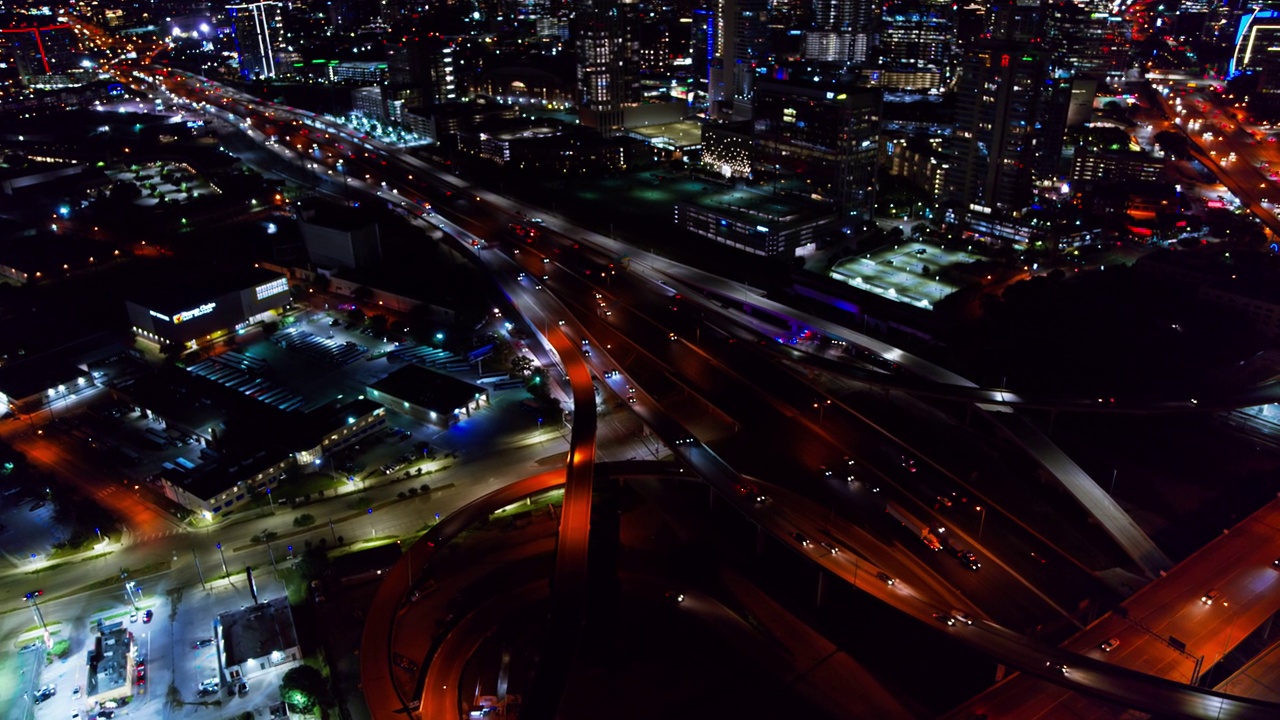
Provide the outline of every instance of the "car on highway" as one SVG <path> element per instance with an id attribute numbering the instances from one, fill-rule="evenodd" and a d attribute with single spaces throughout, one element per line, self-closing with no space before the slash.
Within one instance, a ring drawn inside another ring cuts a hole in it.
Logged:
<path id="1" fill-rule="evenodd" d="M 1120 645 L 1121 641 L 1117 637 L 1113 637 L 1100 644 L 1099 648 L 1105 652 L 1110 652 Z"/>
<path id="2" fill-rule="evenodd" d="M 1068 669 L 1066 665 L 1061 663 L 1055 663 L 1051 661 L 1046 661 L 1046 667 L 1050 668 L 1064 675 L 1068 675 Z"/>
<path id="3" fill-rule="evenodd" d="M 978 561 L 974 552 L 970 550 L 957 550 L 957 558 L 972 571 L 976 571 L 981 569 L 981 563 Z"/>
<path id="4" fill-rule="evenodd" d="M 200 649 L 214 644 L 214 638 L 205 638 L 195 641 L 192 645 L 192 649 Z"/>
<path id="5" fill-rule="evenodd" d="M 668 334 L 670 335 L 668 336 L 670 341 L 674 341 L 678 339 L 676 334 L 673 332 Z"/>
<path id="6" fill-rule="evenodd" d="M 1216 589 L 1211 589 L 1202 596 L 1201 602 L 1206 605 L 1212 605 L 1215 600 L 1220 596 L 1220 591 Z"/>
<path id="7" fill-rule="evenodd" d="M 823 541 L 818 544 L 826 550 L 833 555 L 840 553 L 840 548 L 832 543 Z"/>
<path id="8" fill-rule="evenodd" d="M 143 620 L 144 624 L 150 624 L 154 616 L 153 610 L 149 609 L 143 612 Z"/>
<path id="9" fill-rule="evenodd" d="M 962 623 L 970 626 L 974 624 L 973 618 L 963 611 L 956 610 L 952 610 L 951 615 L 958 623 Z"/>
<path id="10" fill-rule="evenodd" d="M 605 372 L 604 377 L 607 379 L 618 377 L 620 374 L 617 369 L 611 369 Z"/>
<path id="11" fill-rule="evenodd" d="M 793 532 L 792 536 L 801 546 L 805 547 L 809 547 L 811 543 L 807 537 L 801 533 L 797 532 Z"/>
<path id="12" fill-rule="evenodd" d="M 902 455 L 900 460 L 902 467 L 908 472 L 913 473 L 917 471 L 915 460 L 904 455 Z"/>
<path id="13" fill-rule="evenodd" d="M 943 613 L 933 613 L 933 618 L 937 621 L 948 626 L 955 626 L 955 620 L 951 615 Z"/>
<path id="14" fill-rule="evenodd" d="M 878 572 L 876 575 L 877 578 L 882 581 L 887 585 L 892 586 L 896 584 L 897 579 L 884 572 Z"/>
<path id="15" fill-rule="evenodd" d="M 36 692 L 34 698 L 34 704 L 40 704 L 55 696 L 57 691 L 55 685 L 50 684 L 43 686 L 38 690 Z"/>
<path id="16" fill-rule="evenodd" d="M 638 402 L 638 398 L 633 395 L 631 395 L 627 397 L 627 402 L 631 404 L 634 404 Z"/>

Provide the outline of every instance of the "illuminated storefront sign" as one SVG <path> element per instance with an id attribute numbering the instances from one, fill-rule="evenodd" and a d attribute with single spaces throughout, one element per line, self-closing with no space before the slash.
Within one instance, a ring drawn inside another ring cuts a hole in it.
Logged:
<path id="1" fill-rule="evenodd" d="M 176 324 L 208 314 L 216 308 L 216 303 L 204 303 L 196 308 L 178 313 L 172 317 L 172 322 Z"/>

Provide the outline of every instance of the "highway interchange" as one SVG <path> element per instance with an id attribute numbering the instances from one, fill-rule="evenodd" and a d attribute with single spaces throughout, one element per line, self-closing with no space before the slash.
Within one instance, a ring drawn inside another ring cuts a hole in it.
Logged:
<path id="1" fill-rule="evenodd" d="M 267 137 L 250 122 L 267 114 L 277 123 L 297 122 L 333 135 L 319 162 L 273 143 L 274 151 L 337 195 L 352 191 L 413 209 L 414 222 L 438 227 L 490 270 L 512 307 L 532 329 L 557 328 L 542 334 L 541 361 L 565 369 L 574 399 L 574 439 L 569 452 L 570 487 L 590 479 L 595 447 L 594 414 L 579 409 L 595 405 L 588 365 L 598 378 L 619 365 L 629 368 L 626 376 L 605 381 L 622 398 L 630 382 L 640 385 L 631 408 L 670 447 L 683 464 L 755 522 L 788 544 L 795 532 L 816 538 L 829 531 L 848 549 L 839 554 L 794 547 L 810 561 L 926 623 L 960 606 L 979 618 L 1000 618 L 940 629 L 1031 675 L 1151 712 L 1198 717 L 1273 717 L 1277 708 L 1120 670 L 1103 660 L 1044 645 L 1011 630 L 1052 614 L 1069 615 L 1081 588 L 1097 586 L 1087 570 L 962 485 L 963 478 L 907 469 L 904 442 L 887 441 L 876 423 L 778 362 L 775 348 L 741 317 L 744 305 L 769 308 L 830 338 L 841 338 L 909 368 L 906 379 L 856 366 L 848 370 L 860 379 L 902 391 L 933 386 L 919 393 L 994 405 L 1133 411 L 1138 402 L 1100 403 L 1093 399 L 1022 399 L 1002 389 L 983 389 L 883 343 L 830 323 L 815 322 L 746 289 L 577 228 L 559 218 L 545 217 L 546 237 L 515 252 L 500 240 L 505 225 L 537 210 L 467 186 L 468 199 L 445 219 L 425 205 L 441 203 L 441 191 L 464 193 L 464 185 L 411 157 L 303 112 L 268 105 L 202 81 L 195 100 L 220 105 L 219 117 L 238 123 L 249 138 L 265 144 Z M 796 488 L 776 489 L 766 504 L 741 491 L 745 478 L 665 413 L 649 387 L 690 394 L 742 426 L 740 433 L 791 450 L 776 463 L 800 469 Z M 366 694 L 376 697 L 391 652 L 379 650 L 376 617 L 392 615 L 430 560 L 428 543 L 417 543 L 385 581 L 364 636 L 366 663 Z M 907 537 L 883 515 L 887 497 L 940 525 L 985 561 L 981 573 L 944 561 Z M 565 472 L 539 474 L 476 501 L 474 513 L 503 506 L 515 498 L 565 482 Z M 589 525 L 589 488 L 586 503 L 567 500 L 560 549 L 583 548 Z M 1210 409 L 1217 404 L 1200 398 L 1149 400 L 1143 411 Z M 992 517 L 937 507 L 933 496 L 963 492 L 968 507 L 988 506 Z M 855 577 L 859 554 L 904 580 L 899 587 L 887 587 L 870 573 Z M 1046 578 L 1026 552 L 1010 550 L 1027 546 L 1049 554 L 1057 572 Z M 829 504 L 841 517 L 816 517 L 811 501 L 789 497 L 795 490 Z M 847 457 L 856 465 L 856 480 L 825 474 Z M 334 178 L 334 154 L 357 149 Z M 586 560 L 561 554 L 567 574 Z M 624 273 L 609 270 L 624 254 L 630 258 Z M 461 512 L 447 519 L 463 528 L 471 513 Z M 1064 663 L 1072 669 L 1066 676 L 1045 664 Z M 595 351 L 584 365 L 581 340 Z M 986 524 L 988 543 L 981 543 L 981 522 Z M 436 526 L 446 540 L 449 524 Z M 145 552 L 140 545 L 119 552 Z"/>

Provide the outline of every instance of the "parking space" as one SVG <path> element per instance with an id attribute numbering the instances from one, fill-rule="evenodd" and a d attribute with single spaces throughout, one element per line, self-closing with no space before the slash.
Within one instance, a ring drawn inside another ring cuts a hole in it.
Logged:
<path id="1" fill-rule="evenodd" d="M 337 367 L 348 365 L 362 357 L 368 348 L 353 341 L 340 341 L 319 336 L 306 330 L 292 328 L 275 334 L 272 339 L 277 345 L 292 350 L 310 358 Z"/>
<path id="2" fill-rule="evenodd" d="M 834 279 L 892 300 L 931 309 L 933 304 L 959 289 L 957 277 L 966 283 L 970 281 L 961 266 L 979 262 L 983 259 L 971 252 L 947 249 L 928 243 L 913 241 L 879 249 L 860 257 L 849 259 L 836 264 L 829 274 Z"/>

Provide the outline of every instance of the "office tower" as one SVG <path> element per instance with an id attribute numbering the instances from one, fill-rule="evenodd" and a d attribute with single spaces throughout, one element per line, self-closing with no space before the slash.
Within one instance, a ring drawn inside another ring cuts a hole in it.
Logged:
<path id="1" fill-rule="evenodd" d="M 451 41 L 436 35 L 415 35 L 402 36 L 395 42 L 388 42 L 386 46 L 388 82 L 394 101 L 398 101 L 402 107 L 416 108 L 456 101 L 460 98 L 454 60 L 455 48 Z"/>
<path id="2" fill-rule="evenodd" d="M 226 7 L 231 22 L 241 78 L 247 80 L 272 77 L 276 74 L 275 45 L 283 33 L 282 6 L 277 2 L 259 2 L 239 5 L 230 5 Z"/>
<path id="3" fill-rule="evenodd" d="M 1032 198 L 1034 181 L 1054 176 L 1059 162 L 1072 84 L 1070 80 L 1052 76 L 1049 55 L 1044 49 L 1022 43 L 993 40 L 977 42 L 964 56 L 959 71 L 955 128 L 950 149 L 952 162 L 947 184 L 950 199 L 962 209 L 1014 212 L 1026 207 Z"/>
<path id="4" fill-rule="evenodd" d="M 806 72 L 801 80 L 756 79 L 752 103 L 756 149 L 756 169 L 783 177 L 791 176 L 805 181 L 805 193 L 830 200 L 840 212 L 843 226 L 853 226 L 854 220 L 870 218 L 874 207 L 876 170 L 883 93 L 878 89 L 856 87 L 850 76 L 824 77 Z"/>
<path id="5" fill-rule="evenodd" d="M 597 6 L 580 9 L 575 18 L 575 26 L 577 57 L 577 88 L 581 125 L 595 128 L 607 137 L 619 133 L 623 126 L 623 107 L 640 101 L 638 47 L 631 35 L 626 7 L 603 3 Z"/>
<path id="6" fill-rule="evenodd" d="M 1124 18 L 1107 12 L 1091 11 L 1073 2 L 1054 2 L 1047 7 L 1044 44 L 1053 52 L 1057 69 L 1074 74 L 1100 77 L 1122 74 L 1128 61 L 1129 45 L 1128 31 Z"/>
<path id="7" fill-rule="evenodd" d="M 868 63 L 870 49 L 876 45 L 881 11 L 881 4 L 872 0 L 812 0 L 812 25 L 816 31 L 846 36 L 848 51 L 847 61 L 857 64 Z"/>
<path id="8" fill-rule="evenodd" d="M 883 13 L 880 37 L 880 62 L 884 72 L 881 87 L 911 90 L 923 90 L 939 88 L 949 79 L 951 65 L 950 46 L 951 26 L 941 10 L 915 2 L 901 2 L 886 6 Z"/>
<path id="9" fill-rule="evenodd" d="M 73 76 L 84 74 L 83 64 L 87 57 L 72 26 L 66 23 L 46 22 L 30 22 L 18 24 L 0 29 L 0 53 L 7 68 L 5 77 L 18 80 L 24 85 L 38 87 L 63 86 L 74 84 Z"/>
<path id="10" fill-rule="evenodd" d="M 847 31 L 815 30 L 809 30 L 804 33 L 804 41 L 803 58 L 808 61 L 822 63 L 836 63 L 843 64 L 848 62 L 851 56 L 851 49 L 852 34 Z"/>
<path id="11" fill-rule="evenodd" d="M 1002 0 L 991 7 L 988 16 L 989 20 L 988 35 L 991 39 L 1025 43 L 1039 43 L 1043 40 L 1046 11 L 1042 0 Z"/>
<path id="12" fill-rule="evenodd" d="M 767 0 L 717 0 L 716 8 L 715 49 L 711 60 L 708 84 L 708 97 L 713 115 L 743 117 L 749 116 L 753 81 L 757 67 L 763 66 L 767 58 Z"/>

